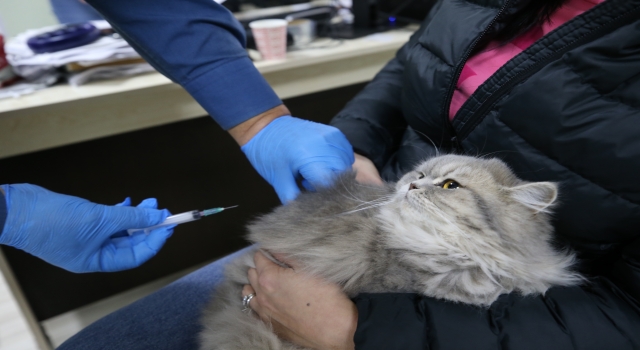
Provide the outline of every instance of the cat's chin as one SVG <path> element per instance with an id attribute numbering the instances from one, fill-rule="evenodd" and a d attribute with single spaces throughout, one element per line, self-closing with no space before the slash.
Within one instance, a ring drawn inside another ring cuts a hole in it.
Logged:
<path id="1" fill-rule="evenodd" d="M 407 209 L 412 211 L 417 214 L 425 214 L 424 201 L 424 193 L 418 193 L 414 191 L 408 191 L 403 197 L 401 203 L 401 209 Z"/>
<path id="2" fill-rule="evenodd" d="M 385 222 L 390 225 L 387 227 L 395 227 L 390 232 L 404 231 L 399 227 L 403 227 L 406 224 L 417 227 L 422 227 L 425 222 L 425 217 L 426 213 L 422 203 L 415 199 L 411 199 L 402 195 L 398 195 L 393 202 L 381 207 L 378 216 L 380 221 Z"/>

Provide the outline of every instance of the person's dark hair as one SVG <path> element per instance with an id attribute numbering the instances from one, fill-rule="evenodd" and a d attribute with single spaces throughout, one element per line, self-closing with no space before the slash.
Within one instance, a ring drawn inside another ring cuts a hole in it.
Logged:
<path id="1" fill-rule="evenodd" d="M 549 20 L 551 15 L 567 1 L 565 0 L 531 0 L 525 5 L 507 21 L 497 34 L 497 40 L 504 42 L 509 42 L 525 32 L 534 26 Z"/>

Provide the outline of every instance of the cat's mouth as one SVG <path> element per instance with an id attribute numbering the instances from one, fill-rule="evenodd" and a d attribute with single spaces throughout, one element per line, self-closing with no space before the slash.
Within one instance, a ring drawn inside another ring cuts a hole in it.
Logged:
<path id="1" fill-rule="evenodd" d="M 409 206 L 416 210 L 420 210 L 423 205 L 422 200 L 424 200 L 425 193 L 425 189 L 421 189 L 414 185 L 414 184 L 410 184 L 404 196 L 405 201 L 409 204 Z M 413 185 L 415 188 L 410 187 Z"/>

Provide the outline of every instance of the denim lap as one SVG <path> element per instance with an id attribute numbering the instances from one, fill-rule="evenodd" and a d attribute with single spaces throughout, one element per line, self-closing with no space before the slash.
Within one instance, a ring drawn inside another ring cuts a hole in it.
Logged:
<path id="1" fill-rule="evenodd" d="M 106 316 L 87 327 L 61 345 L 58 349 L 64 350 L 71 349 L 99 350 L 104 349 L 152 349 L 156 350 L 165 349 L 197 349 L 197 336 L 201 329 L 199 322 L 201 312 L 211 297 L 212 292 L 221 280 L 226 263 L 246 250 L 247 248 L 216 261 L 166 286 L 154 293 Z"/>

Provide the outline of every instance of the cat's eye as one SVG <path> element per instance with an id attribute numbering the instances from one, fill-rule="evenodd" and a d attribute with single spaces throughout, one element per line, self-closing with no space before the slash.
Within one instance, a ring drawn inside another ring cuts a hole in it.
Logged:
<path id="1" fill-rule="evenodd" d="M 449 180 L 451 179 L 444 181 L 441 186 L 444 189 L 456 189 L 460 187 L 461 187 L 460 184 L 453 180 Z"/>
<path id="2" fill-rule="evenodd" d="M 419 172 L 418 175 L 418 179 L 421 179 L 425 177 L 426 176 L 423 172 Z"/>

